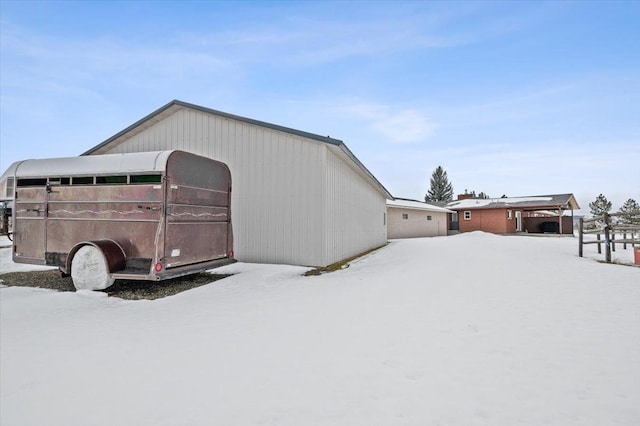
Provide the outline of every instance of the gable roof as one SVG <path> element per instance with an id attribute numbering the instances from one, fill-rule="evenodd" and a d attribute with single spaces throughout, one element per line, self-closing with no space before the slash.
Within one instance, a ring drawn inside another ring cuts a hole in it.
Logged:
<path id="1" fill-rule="evenodd" d="M 454 210 L 485 209 L 519 208 L 528 210 L 549 209 L 551 210 L 560 208 L 564 210 L 570 209 L 575 210 L 580 208 L 573 194 L 558 194 L 521 197 L 495 198 L 483 199 L 472 198 L 454 201 L 447 204 L 447 207 Z"/>
<path id="2" fill-rule="evenodd" d="M 172 101 L 134 123 L 106 140 L 83 153 L 81 155 L 101 154 L 101 151 L 106 151 L 107 146 L 112 147 L 118 145 L 182 109 L 190 109 L 270 129 L 294 135 L 327 144 L 332 152 L 344 160 L 351 162 L 355 170 L 381 192 L 388 199 L 394 198 L 377 179 L 356 157 L 341 140 L 335 139 L 274 124 L 231 114 L 178 100 Z"/>
<path id="3" fill-rule="evenodd" d="M 441 207 L 429 204 L 416 200 L 407 199 L 401 198 L 396 198 L 393 200 L 387 200 L 387 207 L 394 208 L 401 208 L 427 211 L 445 213 L 450 213 L 454 211 Z"/>

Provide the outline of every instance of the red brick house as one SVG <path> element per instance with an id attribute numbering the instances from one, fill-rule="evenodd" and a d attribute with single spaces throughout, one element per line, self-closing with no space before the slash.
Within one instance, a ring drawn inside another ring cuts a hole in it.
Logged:
<path id="1" fill-rule="evenodd" d="M 507 234 L 519 232 L 573 234 L 573 211 L 580 208 L 573 194 L 562 194 L 531 196 L 527 197 L 493 198 L 488 199 L 472 198 L 472 194 L 463 194 L 458 196 L 458 200 L 449 203 L 446 207 L 456 212 L 451 214 L 449 231 L 469 232 L 474 231 L 482 231 L 500 234 Z M 570 210 L 571 215 L 564 215 Z"/>

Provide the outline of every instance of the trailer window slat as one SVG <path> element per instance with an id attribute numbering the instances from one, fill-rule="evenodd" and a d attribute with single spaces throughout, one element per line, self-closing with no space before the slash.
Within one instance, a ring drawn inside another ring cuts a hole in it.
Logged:
<path id="1" fill-rule="evenodd" d="M 23 179 L 18 179 L 17 185 L 18 187 L 35 186 L 44 186 L 48 183 L 46 178 L 25 178 Z"/>
<path id="2" fill-rule="evenodd" d="M 147 183 L 161 183 L 162 176 L 158 174 L 154 174 L 156 175 L 131 175 L 130 178 L 130 183 L 132 184 Z"/>
<path id="3" fill-rule="evenodd" d="M 127 182 L 127 176 L 125 175 L 118 175 L 114 176 L 97 176 L 96 179 L 96 184 L 126 184 Z"/>
<path id="4" fill-rule="evenodd" d="M 72 177 L 72 185 L 93 185 L 94 183 L 94 179 L 93 175 L 88 177 Z"/>

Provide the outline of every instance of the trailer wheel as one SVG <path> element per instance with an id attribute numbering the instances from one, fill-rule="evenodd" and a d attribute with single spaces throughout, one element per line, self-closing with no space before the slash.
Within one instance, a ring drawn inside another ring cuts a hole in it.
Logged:
<path id="1" fill-rule="evenodd" d="M 115 280 L 111 278 L 105 257 L 100 249 L 91 245 L 86 245 L 79 248 L 73 257 L 71 267 L 71 275 L 74 285 L 77 290 L 99 290 L 104 289 L 112 285 Z"/>

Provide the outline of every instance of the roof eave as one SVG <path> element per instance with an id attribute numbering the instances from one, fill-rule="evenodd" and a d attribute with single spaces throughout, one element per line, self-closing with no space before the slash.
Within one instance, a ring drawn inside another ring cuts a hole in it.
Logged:
<path id="1" fill-rule="evenodd" d="M 366 178 L 373 184 L 386 199 L 393 199 L 393 197 L 390 193 L 366 167 L 359 160 L 349 149 L 344 143 L 340 141 L 340 144 L 335 144 L 335 146 L 341 150 L 361 171 Z"/>
<path id="2" fill-rule="evenodd" d="M 408 209 L 413 210 L 426 211 L 436 213 L 454 213 L 455 211 L 443 208 L 441 209 L 435 209 L 418 207 L 395 205 L 391 204 L 387 204 L 387 208 Z"/>
<path id="3" fill-rule="evenodd" d="M 121 139 L 124 141 L 139 132 L 132 133 L 136 130 L 141 131 L 164 118 L 165 117 L 172 114 L 180 109 L 179 101 L 174 100 L 154 111 L 116 134 L 79 155 L 83 156 L 98 153 L 103 148 Z"/>

